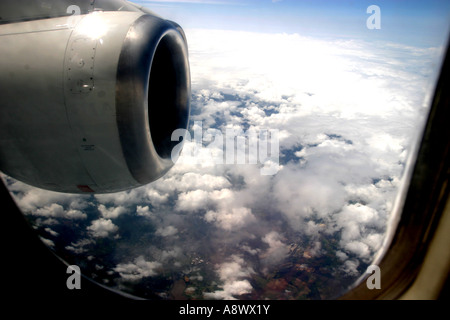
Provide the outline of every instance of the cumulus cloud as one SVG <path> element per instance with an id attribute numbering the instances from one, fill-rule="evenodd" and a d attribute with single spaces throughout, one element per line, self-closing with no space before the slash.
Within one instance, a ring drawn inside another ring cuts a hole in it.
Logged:
<path id="1" fill-rule="evenodd" d="M 235 296 L 243 295 L 251 292 L 252 288 L 251 283 L 247 280 L 237 280 L 233 281 L 227 282 L 223 285 L 223 290 L 216 291 L 211 293 L 204 293 L 205 298 L 211 299 L 232 300 L 236 300 Z"/>
<path id="2" fill-rule="evenodd" d="M 351 252 L 362 258 L 368 258 L 370 254 L 369 246 L 364 243 L 359 241 L 350 241 L 345 244 L 344 247 L 348 252 Z"/>
<path id="3" fill-rule="evenodd" d="M 108 219 L 112 219 L 116 218 L 127 211 L 125 207 L 120 206 L 107 208 L 105 205 L 101 204 L 100 204 L 98 208 L 98 209 L 104 218 Z"/>
<path id="4" fill-rule="evenodd" d="M 113 222 L 109 219 L 101 218 L 93 221 L 91 225 L 87 227 L 87 230 L 91 233 L 93 237 L 98 238 L 103 238 L 107 237 L 112 233 L 114 233 L 118 231 L 118 227 L 112 223 Z"/>
<path id="5" fill-rule="evenodd" d="M 162 227 L 157 229 L 155 233 L 155 234 L 163 237 L 167 237 L 176 235 L 178 233 L 178 229 L 172 226 L 168 226 L 166 227 Z"/>
<path id="6" fill-rule="evenodd" d="M 340 268 L 345 274 L 352 276 L 359 276 L 360 274 L 359 270 L 358 272 L 359 261 L 357 260 L 352 259 L 350 260 L 346 260 Z"/>
<path id="7" fill-rule="evenodd" d="M 69 245 L 64 248 L 67 250 L 73 252 L 76 254 L 80 254 L 88 252 L 90 250 L 86 247 L 90 247 L 88 246 L 96 243 L 95 242 L 93 239 L 84 238 L 86 239 L 82 239 L 76 242 L 73 242 Z"/>
<path id="8" fill-rule="evenodd" d="M 148 187 L 144 185 L 144 187 L 137 188 L 122 192 L 106 194 L 97 194 L 93 197 L 101 204 L 128 207 L 137 203 L 141 203 L 145 196 L 146 191 Z"/>
<path id="9" fill-rule="evenodd" d="M 202 174 L 194 172 L 187 172 L 180 177 L 175 176 L 170 178 L 165 181 L 169 184 L 175 186 L 177 190 L 181 191 L 202 190 L 209 191 L 213 190 L 226 188 L 231 186 L 230 182 L 223 176 L 219 176 L 208 174 Z"/>
<path id="10" fill-rule="evenodd" d="M 228 186 L 230 196 L 219 201 L 211 191 L 202 205 L 214 203 L 220 208 L 237 208 L 236 202 L 241 202 L 254 213 L 258 200 L 287 221 L 292 229 L 310 237 L 311 241 L 308 254 L 318 256 L 325 253 L 320 238 L 339 234 L 339 258 L 343 260 L 351 255 L 367 262 L 380 247 L 384 230 L 395 196 L 417 125 L 423 118 L 426 104 L 427 80 L 434 71 L 431 62 L 440 49 L 436 48 L 427 49 L 388 44 L 377 45 L 351 40 L 337 40 L 331 43 L 298 35 L 276 34 L 269 35 L 241 32 L 188 30 L 194 52 L 192 57 L 194 100 L 202 107 L 192 119 L 204 121 L 205 126 L 223 128 L 235 125 L 248 128 L 277 128 L 280 133 L 280 146 L 284 162 L 276 175 L 269 180 L 261 181 L 256 173 L 245 172 L 244 166 L 236 166 L 223 172 L 227 174 L 232 172 L 243 178 L 246 187 L 236 192 Z M 221 210 L 206 209 L 205 221 L 218 223 Z M 342 269 L 352 274 L 360 264 L 351 259 Z M 281 240 L 269 232 L 262 241 L 274 245 Z M 211 52 L 211 59 L 206 59 L 202 52 Z M 280 252 L 287 253 L 287 246 L 280 246 Z M 228 104 L 236 99 L 240 104 Z M 418 66 L 430 65 L 428 70 Z"/>
<path id="11" fill-rule="evenodd" d="M 252 273 L 254 273 L 253 269 L 246 266 L 244 261 L 240 256 L 233 255 L 230 259 L 231 261 L 224 262 L 218 267 L 217 272 L 223 283 L 220 287 L 223 289 L 212 292 L 208 292 L 204 293 L 204 297 L 210 299 L 214 299 L 235 300 L 237 296 L 250 293 L 252 289 L 250 282 L 246 278 L 250 277 Z"/>
<path id="12" fill-rule="evenodd" d="M 55 231 L 48 227 L 44 229 L 44 230 L 50 234 L 55 237 L 60 235 L 59 234 L 59 233 Z"/>
<path id="13" fill-rule="evenodd" d="M 223 208 L 218 211 L 208 211 L 205 215 L 205 220 L 209 222 L 213 222 L 222 229 L 231 231 L 240 229 L 249 223 L 256 221 L 254 216 L 249 208 L 241 207 L 239 208 L 231 208 L 227 209 Z"/>
<path id="14" fill-rule="evenodd" d="M 71 209 L 65 210 L 63 206 L 56 203 L 52 203 L 51 205 L 42 207 L 43 208 L 39 208 L 31 214 L 35 215 L 47 217 L 53 217 L 53 218 L 57 217 L 71 219 L 84 219 L 88 216 L 86 214 L 79 210 Z"/>
<path id="15" fill-rule="evenodd" d="M 145 216 L 149 217 L 152 216 L 152 212 L 150 210 L 149 206 L 145 206 L 137 205 L 136 208 L 136 212 L 138 216 Z"/>
<path id="16" fill-rule="evenodd" d="M 194 211 L 205 208 L 206 204 L 208 203 L 209 197 L 208 198 L 209 193 L 203 190 L 195 190 L 179 194 L 176 209 L 182 211 Z"/>
<path id="17" fill-rule="evenodd" d="M 154 276 L 158 274 L 158 270 L 161 268 L 162 264 L 158 262 L 154 261 L 146 261 L 143 256 L 138 256 L 133 262 L 125 263 L 121 263 L 117 265 L 114 269 L 114 271 L 119 273 L 123 279 L 134 281 L 140 280 L 145 277 L 150 277 Z"/>
<path id="18" fill-rule="evenodd" d="M 56 245 L 55 244 L 54 241 L 51 240 L 46 238 L 40 237 L 41 241 L 46 245 L 52 248 Z"/>
<path id="19" fill-rule="evenodd" d="M 64 217 L 70 219 L 86 219 L 86 214 L 82 212 L 89 206 L 86 196 L 78 195 L 71 195 L 35 188 L 19 181 L 13 179 L 2 174 L 1 176 L 7 183 L 8 187 L 21 210 L 27 215 L 28 214 L 45 217 Z"/>
<path id="20" fill-rule="evenodd" d="M 263 253 L 261 257 L 266 262 L 264 263 L 270 265 L 277 264 L 284 260 L 289 252 L 289 246 L 282 241 L 282 237 L 279 233 L 275 231 L 271 231 L 263 237 L 262 241 L 268 245 L 268 249 Z"/>
<path id="21" fill-rule="evenodd" d="M 153 206 L 158 206 L 168 201 L 168 200 L 169 195 L 166 193 L 160 194 L 157 190 L 153 189 L 149 189 L 148 191 L 147 189 L 147 195 L 149 203 Z"/>

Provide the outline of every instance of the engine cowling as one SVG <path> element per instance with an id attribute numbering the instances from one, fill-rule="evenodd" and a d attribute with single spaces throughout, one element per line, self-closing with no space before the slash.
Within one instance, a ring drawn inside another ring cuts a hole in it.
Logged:
<path id="1" fill-rule="evenodd" d="M 120 191 L 148 184 L 164 175 L 174 164 L 171 158 L 172 147 L 181 143 L 170 141 L 173 130 L 187 127 L 189 114 L 190 92 L 190 78 L 187 43 L 183 30 L 175 23 L 142 11 L 130 12 L 95 11 L 78 16 L 50 18 L 0 25 L 0 170 L 12 177 L 39 188 L 68 193 L 106 193 Z"/>

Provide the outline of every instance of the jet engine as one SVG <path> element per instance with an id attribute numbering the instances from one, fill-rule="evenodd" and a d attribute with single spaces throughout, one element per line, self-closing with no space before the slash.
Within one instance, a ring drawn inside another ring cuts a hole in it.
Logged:
<path id="1" fill-rule="evenodd" d="M 163 176 L 174 165 L 170 152 L 180 141 L 171 141 L 172 132 L 177 129 L 186 129 L 188 124 L 190 97 L 190 76 L 187 44 L 184 32 L 180 26 L 126 1 L 57 0 L 9 1 L 2 0 L 0 6 L 0 170 L 13 178 L 43 189 L 69 193 L 110 193 L 145 185 Z"/>

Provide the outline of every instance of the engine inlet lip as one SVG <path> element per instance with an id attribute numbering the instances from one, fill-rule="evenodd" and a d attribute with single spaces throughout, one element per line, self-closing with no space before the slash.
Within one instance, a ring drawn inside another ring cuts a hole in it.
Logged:
<path id="1" fill-rule="evenodd" d="M 170 139 L 173 129 L 186 129 L 188 124 L 190 104 L 190 75 L 187 45 L 183 31 L 177 24 L 151 15 L 143 15 L 132 24 L 124 41 L 118 64 L 116 83 L 116 118 L 123 154 L 129 170 L 134 179 L 141 184 L 146 184 L 163 176 L 174 164 L 170 156 L 172 145 Z M 170 104 L 168 110 L 159 107 L 152 101 L 159 101 Z M 158 85 L 159 81 L 168 83 L 172 88 L 164 88 L 164 85 Z M 165 73 L 169 69 L 169 76 Z"/>

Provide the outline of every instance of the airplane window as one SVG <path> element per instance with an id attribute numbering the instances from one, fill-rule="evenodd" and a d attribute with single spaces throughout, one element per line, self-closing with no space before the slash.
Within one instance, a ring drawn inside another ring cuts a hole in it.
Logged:
<path id="1" fill-rule="evenodd" d="M 408 167 L 422 133 L 444 54 L 449 33 L 450 3 L 439 1 L 290 1 L 134 1 L 156 13 L 181 25 L 187 37 L 192 91 L 188 131 L 183 138 L 174 131 L 172 141 L 185 141 L 181 153 L 172 152 L 177 162 L 164 176 L 149 184 L 126 191 L 92 195 L 88 186 L 79 186 L 83 194 L 64 193 L 35 188 L 6 175 L 1 175 L 16 202 L 44 243 L 68 264 L 79 266 L 82 273 L 104 286 L 146 299 L 332 299 L 342 295 L 368 268 L 385 247 L 386 233 L 395 211 Z M 150 94 L 148 104 L 154 102 Z"/>

